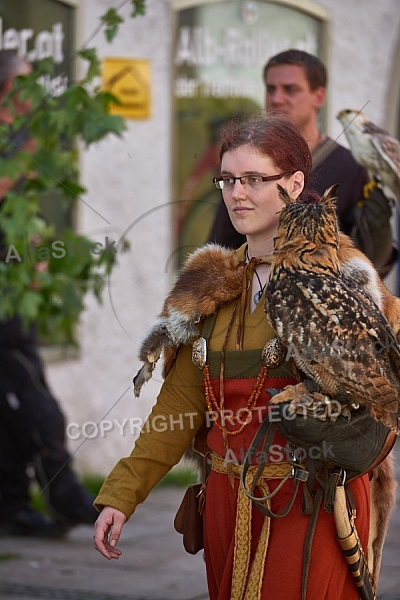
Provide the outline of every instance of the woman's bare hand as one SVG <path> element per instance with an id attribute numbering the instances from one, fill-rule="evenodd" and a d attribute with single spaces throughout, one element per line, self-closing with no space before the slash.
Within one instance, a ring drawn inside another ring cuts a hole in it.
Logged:
<path id="1" fill-rule="evenodd" d="M 121 550 L 116 548 L 123 526 L 127 519 L 124 513 L 117 509 L 110 507 L 105 507 L 101 512 L 95 524 L 94 546 L 106 559 L 118 559 L 122 554 Z"/>

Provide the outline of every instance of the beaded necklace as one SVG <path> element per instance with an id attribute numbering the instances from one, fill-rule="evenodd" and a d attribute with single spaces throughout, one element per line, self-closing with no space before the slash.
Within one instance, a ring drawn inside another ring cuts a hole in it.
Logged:
<path id="1" fill-rule="evenodd" d="M 209 367 L 206 363 L 203 367 L 203 374 L 204 388 L 207 406 L 211 416 L 217 411 L 218 417 L 213 418 L 216 425 L 222 430 L 226 448 L 227 450 L 227 435 L 239 435 L 249 423 L 252 415 L 251 411 L 256 406 L 268 374 L 268 367 L 264 365 L 261 369 L 254 384 L 253 389 L 248 399 L 245 407 L 240 411 L 240 415 L 229 417 L 230 421 L 240 421 L 243 411 L 247 411 L 247 416 L 238 429 L 232 430 L 227 430 L 224 417 L 224 383 L 225 353 L 227 344 L 234 320 L 239 299 L 236 299 L 221 351 L 221 358 L 219 382 L 220 384 L 220 400 L 219 405 L 216 399 L 212 385 Z M 239 336 L 243 334 L 243 325 L 242 320 L 246 301 L 247 277 L 247 269 L 245 269 L 243 274 L 242 287 L 242 293 L 240 299 L 240 320 L 236 344 L 238 349 L 242 349 L 242 341 L 238 340 Z M 255 270 L 256 259 L 252 259 L 247 266 L 251 269 Z"/>

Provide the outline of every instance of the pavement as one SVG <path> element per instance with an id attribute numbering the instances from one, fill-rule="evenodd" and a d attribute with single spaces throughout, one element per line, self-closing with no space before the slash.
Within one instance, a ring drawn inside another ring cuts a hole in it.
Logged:
<path id="1" fill-rule="evenodd" d="M 181 536 L 173 528 L 173 519 L 184 492 L 180 487 L 160 487 L 153 491 L 144 504 L 140 505 L 132 518 L 125 526 L 119 546 L 124 553 L 118 561 L 109 562 L 93 549 L 92 540 L 93 530 L 92 526 L 78 526 L 71 530 L 63 540 L 45 540 L 17 537 L 0 537 L 0 598 L 4 600 L 35 600 L 39 598 L 63 600 L 207 600 L 208 596 L 202 552 L 194 556 L 187 554 L 183 549 Z M 390 523 L 384 550 L 378 594 L 378 600 L 400 600 L 400 501 Z M 394 449 L 397 477 L 400 484 L 400 447 L 398 443 Z"/>
<path id="2" fill-rule="evenodd" d="M 123 553 L 119 560 L 108 561 L 93 549 L 93 526 L 81 525 L 73 528 L 63 540 L 44 540 L 32 538 L 0 537 L 0 555 L 9 554 L 9 560 L 0 560 L 0 598 L 7 600 L 34 600 L 41 598 L 64 600 L 208 600 L 204 561 L 201 552 L 194 556 L 186 554 L 182 544 L 182 536 L 173 529 L 173 520 L 184 493 L 184 487 L 161 487 L 155 489 L 143 504 L 139 506 L 131 520 L 126 523 L 118 546 Z"/>

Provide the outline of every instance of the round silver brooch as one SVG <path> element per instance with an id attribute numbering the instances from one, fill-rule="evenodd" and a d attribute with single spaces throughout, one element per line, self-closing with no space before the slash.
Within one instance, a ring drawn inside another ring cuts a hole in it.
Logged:
<path id="1" fill-rule="evenodd" d="M 264 365 L 270 368 L 276 368 L 280 366 L 285 360 L 286 352 L 286 348 L 278 337 L 275 337 L 268 341 L 267 341 L 262 350 L 261 357 Z"/>

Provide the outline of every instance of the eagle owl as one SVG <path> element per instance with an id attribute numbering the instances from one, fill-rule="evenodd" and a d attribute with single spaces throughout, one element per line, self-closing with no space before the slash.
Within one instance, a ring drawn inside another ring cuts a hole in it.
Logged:
<path id="1" fill-rule="evenodd" d="M 265 295 L 265 310 L 279 338 L 297 367 L 306 377 L 317 384 L 321 393 L 353 405 L 362 404 L 368 406 L 373 417 L 397 431 L 397 416 L 399 412 L 400 386 L 400 348 L 389 322 L 369 295 L 344 274 L 338 255 L 339 235 L 336 212 L 335 186 L 327 190 L 319 202 L 303 203 L 294 201 L 282 187 L 278 186 L 285 205 L 281 213 L 271 266 L 271 272 Z M 274 403 L 291 399 L 283 392 L 274 397 Z"/>
<path id="2" fill-rule="evenodd" d="M 386 131 L 373 123 L 361 112 L 356 110 L 344 109 L 338 113 L 337 118 L 344 127 L 344 132 L 348 141 L 353 155 L 356 161 L 367 169 L 371 178 L 378 175 L 381 178 L 383 185 L 388 187 L 400 203 L 400 143 Z"/>

